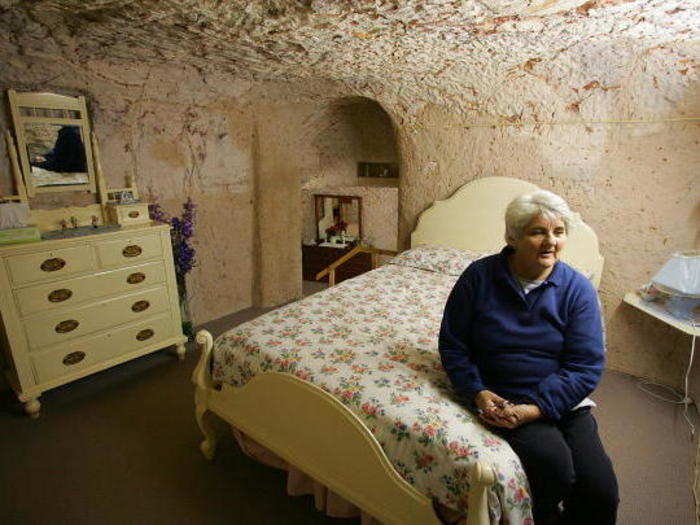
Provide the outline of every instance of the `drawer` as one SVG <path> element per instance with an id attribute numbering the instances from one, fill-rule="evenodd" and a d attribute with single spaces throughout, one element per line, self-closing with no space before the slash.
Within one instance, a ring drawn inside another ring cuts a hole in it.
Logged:
<path id="1" fill-rule="evenodd" d="M 108 204 L 108 211 L 111 221 L 123 225 L 132 225 L 150 223 L 150 218 L 147 203 L 137 203 L 133 204 Z"/>
<path id="2" fill-rule="evenodd" d="M 108 271 L 58 282 L 40 284 L 16 290 L 14 292 L 22 317 L 38 312 L 72 306 L 79 303 L 111 295 L 123 294 L 149 287 L 165 280 L 165 270 L 163 262 L 159 261 L 132 267 Z"/>
<path id="3" fill-rule="evenodd" d="M 130 294 L 91 304 L 60 313 L 35 316 L 25 319 L 23 323 L 31 350 L 47 345 L 56 344 L 101 330 L 147 317 L 169 308 L 169 303 L 167 291 L 163 286 L 142 291 L 138 293 Z"/>
<path id="4" fill-rule="evenodd" d="M 161 237 L 157 234 L 148 234 L 150 235 L 136 236 L 129 238 L 125 238 L 120 240 L 103 242 L 96 245 L 98 256 L 102 267 L 109 268 L 134 265 L 146 260 L 155 258 L 162 257 Z"/>
<path id="5" fill-rule="evenodd" d="M 172 320 L 168 315 L 162 315 L 127 325 L 103 334 L 76 339 L 68 344 L 32 355 L 32 360 L 39 383 L 44 383 L 68 374 L 74 373 L 80 370 L 146 347 L 175 335 Z"/>
<path id="6" fill-rule="evenodd" d="M 92 247 L 87 244 L 78 246 L 28 254 L 10 256 L 6 258 L 12 282 L 17 285 L 37 281 L 60 278 L 67 275 L 94 270 L 96 266 L 94 251 Z"/>

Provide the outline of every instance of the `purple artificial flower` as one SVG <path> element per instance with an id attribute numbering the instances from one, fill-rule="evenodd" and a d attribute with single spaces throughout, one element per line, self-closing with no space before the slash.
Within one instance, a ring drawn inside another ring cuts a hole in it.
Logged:
<path id="1" fill-rule="evenodd" d="M 189 221 L 184 221 L 181 226 L 181 232 L 183 236 L 183 237 L 188 238 L 192 237 L 194 232 L 194 225 Z"/>
<path id="2" fill-rule="evenodd" d="M 189 239 L 194 236 L 195 230 L 195 212 L 196 206 L 189 196 L 183 205 L 183 213 L 181 217 L 170 217 L 158 203 L 149 205 L 149 210 L 151 218 L 155 221 L 170 224 L 171 228 L 171 237 L 175 269 L 176 273 L 179 278 L 183 278 L 194 266 L 196 262 L 195 256 L 197 251 L 189 244 Z"/>
<path id="3" fill-rule="evenodd" d="M 154 221 L 164 223 L 169 223 L 169 218 L 167 214 L 160 205 L 156 203 L 157 204 L 149 204 L 149 212 L 150 216 Z"/>

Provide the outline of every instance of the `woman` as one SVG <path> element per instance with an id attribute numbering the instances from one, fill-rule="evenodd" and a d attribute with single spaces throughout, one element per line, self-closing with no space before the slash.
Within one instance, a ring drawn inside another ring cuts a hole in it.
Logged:
<path id="1" fill-rule="evenodd" d="M 541 190 L 515 198 L 506 209 L 506 246 L 500 253 L 473 262 L 459 278 L 446 304 L 439 341 L 442 363 L 458 395 L 479 414 L 481 420 L 506 440 L 520 458 L 530 483 L 536 525 L 554 523 L 606 525 L 615 523 L 618 501 L 617 481 L 610 461 L 601 444 L 590 408 L 595 404 L 587 397 L 598 384 L 604 367 L 604 341 L 597 295 L 589 280 L 559 259 L 571 226 L 572 214 L 564 199 L 550 192 Z"/>

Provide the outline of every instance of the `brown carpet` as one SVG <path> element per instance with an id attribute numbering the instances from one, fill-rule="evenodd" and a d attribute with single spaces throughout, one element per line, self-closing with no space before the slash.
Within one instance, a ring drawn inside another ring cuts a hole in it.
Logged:
<path id="1" fill-rule="evenodd" d="M 222 439 L 215 460 L 209 464 L 197 449 L 201 437 L 193 416 L 191 373 L 197 358 L 191 350 L 183 363 L 164 351 L 153 354 L 48 392 L 42 396 L 43 414 L 37 421 L 25 418 L 8 391 L 0 413 L 0 524 L 24 524 L 199 524 L 232 523 L 249 524 L 340 523 L 350 525 L 359 520 L 334 520 L 317 513 L 310 497 L 292 498 L 285 495 L 285 474 L 250 460 L 240 452 L 232 439 Z M 693 448 L 681 409 L 657 401 L 636 388 L 634 377 L 608 371 L 594 397 L 600 405 L 596 412 L 604 442 L 614 461 L 621 487 L 620 524 L 695 524 L 691 489 Z M 249 309 L 205 325 L 214 334 L 263 313 L 258 309 Z"/>

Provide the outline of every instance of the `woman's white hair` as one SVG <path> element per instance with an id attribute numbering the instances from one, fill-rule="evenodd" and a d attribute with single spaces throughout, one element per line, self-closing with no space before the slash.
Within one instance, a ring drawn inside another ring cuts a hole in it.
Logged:
<path id="1" fill-rule="evenodd" d="M 574 223 L 574 215 L 565 200 L 555 193 L 545 190 L 538 190 L 533 192 L 521 195 L 510 202 L 506 210 L 505 217 L 506 230 L 505 239 L 507 243 L 511 244 L 519 239 L 522 235 L 526 226 L 530 223 L 533 218 L 540 215 L 549 220 L 561 219 L 564 223 L 568 235 Z"/>

